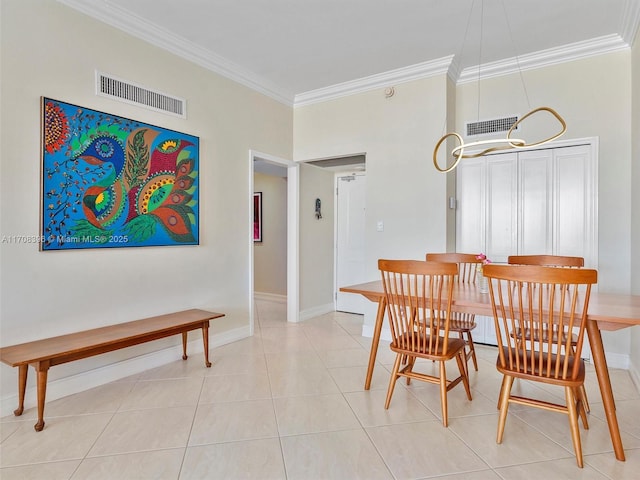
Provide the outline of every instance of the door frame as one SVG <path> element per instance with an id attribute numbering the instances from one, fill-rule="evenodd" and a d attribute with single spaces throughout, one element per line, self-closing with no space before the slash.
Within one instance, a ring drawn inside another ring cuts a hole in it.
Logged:
<path id="1" fill-rule="evenodd" d="M 258 159 L 287 168 L 287 321 L 294 323 L 299 321 L 299 226 L 298 222 L 299 200 L 299 163 L 251 149 L 248 156 L 249 166 L 249 190 L 247 194 L 248 199 L 252 198 L 254 190 L 254 160 Z M 253 202 L 250 202 L 247 225 L 247 237 L 249 241 L 250 268 L 249 277 L 250 321 L 250 335 L 254 334 L 254 244 L 252 235 L 253 223 Z"/>

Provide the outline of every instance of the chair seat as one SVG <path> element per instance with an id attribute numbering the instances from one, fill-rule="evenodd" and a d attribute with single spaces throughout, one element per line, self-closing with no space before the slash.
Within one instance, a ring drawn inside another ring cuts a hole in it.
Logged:
<path id="1" fill-rule="evenodd" d="M 474 319 L 455 319 L 451 318 L 450 325 L 449 327 L 450 331 L 467 331 L 472 330 L 476 327 L 476 323 Z"/>
<path id="2" fill-rule="evenodd" d="M 543 374 L 549 366 L 550 361 L 553 365 L 558 358 L 557 354 L 548 355 L 536 352 L 532 355 L 531 351 L 526 351 L 526 361 L 521 352 L 518 352 L 519 364 L 516 364 L 516 358 L 514 357 L 510 364 L 508 348 L 506 346 L 502 348 L 506 359 L 506 366 L 502 366 L 500 360 L 500 356 L 498 356 L 496 363 L 497 370 L 504 374 L 523 379 L 563 386 L 577 387 L 584 383 L 585 375 L 585 365 L 584 360 L 569 356 L 568 361 L 568 372 L 572 371 L 575 361 L 579 361 L 579 369 L 576 378 L 566 378 L 547 376 Z M 542 355 L 542 363 L 539 362 Z"/>
<path id="3" fill-rule="evenodd" d="M 434 360 L 448 360 L 454 358 L 460 350 L 464 349 L 466 343 L 463 339 L 457 338 L 449 338 L 446 356 L 442 351 L 442 345 L 445 344 L 443 337 L 439 337 L 438 348 L 430 353 L 423 349 L 419 349 L 415 347 L 411 348 L 404 348 L 400 345 L 411 345 L 411 339 L 409 334 L 405 333 L 397 342 L 395 341 L 390 344 L 390 349 L 397 353 Z M 430 337 L 430 335 L 419 335 L 414 338 L 415 343 L 419 345 L 428 345 Z M 434 338 L 431 340 L 436 344 L 436 339 Z"/>

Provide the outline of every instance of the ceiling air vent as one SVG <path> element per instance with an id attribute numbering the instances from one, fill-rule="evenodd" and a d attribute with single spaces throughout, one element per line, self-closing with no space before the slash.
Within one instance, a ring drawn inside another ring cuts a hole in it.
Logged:
<path id="1" fill-rule="evenodd" d="M 186 119 L 186 100 L 172 96 L 137 85 L 100 72 L 96 72 L 96 94 L 125 102 L 157 111 L 181 117 Z"/>
<path id="2" fill-rule="evenodd" d="M 466 123 L 466 136 L 468 137 L 480 135 L 483 135 L 508 131 L 518 119 L 517 115 L 506 117 L 497 119 Z"/>

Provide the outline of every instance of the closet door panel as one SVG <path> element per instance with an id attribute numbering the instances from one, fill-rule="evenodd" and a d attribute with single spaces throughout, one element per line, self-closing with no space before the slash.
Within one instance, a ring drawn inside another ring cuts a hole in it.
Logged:
<path id="1" fill-rule="evenodd" d="M 552 206 L 553 202 L 552 179 L 552 167 L 553 155 L 551 150 L 520 152 L 518 158 L 518 163 L 520 183 L 519 187 L 520 201 L 518 229 L 518 255 L 551 254 L 553 248 L 552 239 Z"/>
<path id="2" fill-rule="evenodd" d="M 590 256 L 591 244 L 590 206 L 592 194 L 588 177 L 589 157 L 589 150 L 583 146 L 556 149 L 554 152 L 555 172 L 555 189 L 556 197 L 554 217 L 554 254 L 563 255 L 582 256 L 586 259 Z"/>
<path id="3" fill-rule="evenodd" d="M 517 194 L 518 190 L 516 153 L 511 154 L 503 154 L 487 158 L 487 216 L 486 220 L 487 232 L 486 254 L 494 262 L 506 262 L 509 255 L 517 250 Z"/>
<path id="4" fill-rule="evenodd" d="M 456 251 L 464 253 L 478 253 L 484 250 L 485 220 L 485 162 L 483 158 L 477 159 L 465 159 L 459 165 L 456 172 L 457 186 L 456 185 L 457 199 Z"/>

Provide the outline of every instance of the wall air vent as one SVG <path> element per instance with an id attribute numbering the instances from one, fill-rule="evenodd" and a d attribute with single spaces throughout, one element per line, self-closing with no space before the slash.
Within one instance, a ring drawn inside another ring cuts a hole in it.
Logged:
<path id="1" fill-rule="evenodd" d="M 118 100 L 127 103 L 139 106 L 156 111 L 184 118 L 186 118 L 186 101 L 183 99 L 152 90 L 136 84 L 96 71 L 96 94 Z"/>
<path id="2" fill-rule="evenodd" d="M 518 119 L 517 115 L 506 117 L 497 119 L 466 123 L 466 136 L 470 137 L 508 131 Z M 518 130 L 517 126 L 515 130 Z"/>

